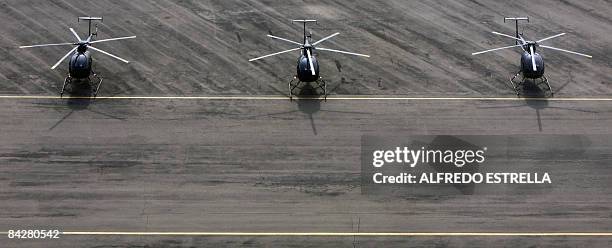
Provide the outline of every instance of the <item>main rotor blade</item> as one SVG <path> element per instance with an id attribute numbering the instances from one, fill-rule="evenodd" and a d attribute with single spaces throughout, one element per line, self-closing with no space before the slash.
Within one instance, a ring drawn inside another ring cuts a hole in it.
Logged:
<path id="1" fill-rule="evenodd" d="M 355 53 L 344 51 L 331 49 L 325 48 L 316 48 L 316 50 L 319 50 L 333 52 L 345 54 L 358 56 L 367 57 L 369 58 L 371 56 L 363 54 Z"/>
<path id="2" fill-rule="evenodd" d="M 521 43 L 520 45 L 516 45 L 504 47 L 492 49 L 484 51 L 473 53 L 471 54 L 473 55 L 477 55 L 489 52 L 501 50 L 506 49 L 517 47 L 519 47 L 523 46 Z"/>
<path id="3" fill-rule="evenodd" d="M 520 41 L 524 44 L 525 42 L 524 40 L 513 36 L 497 32 L 491 32 L 494 34 L 510 38 Z"/>
<path id="4" fill-rule="evenodd" d="M 275 39 L 284 41 L 298 45 L 302 46 L 304 44 L 297 42 L 287 39 L 271 35 L 266 35 L 269 37 Z"/>
<path id="5" fill-rule="evenodd" d="M 309 63 L 311 72 L 314 77 L 316 74 L 314 67 L 313 60 L 311 54 L 310 49 L 306 49 Z"/>
<path id="6" fill-rule="evenodd" d="M 129 61 L 114 55 L 104 51 L 91 46 L 88 46 L 88 48 L 99 52 L 114 58 L 121 61 L 125 63 L 129 63 Z"/>
<path id="7" fill-rule="evenodd" d="M 529 48 L 530 46 L 531 57 L 533 70 L 534 72 L 538 70 L 537 69 L 535 57 L 534 47 L 530 45 Z"/>
<path id="8" fill-rule="evenodd" d="M 339 32 L 337 33 L 335 33 L 320 40 L 313 43 L 312 45 L 315 46 L 318 44 L 319 44 L 324 41 L 336 36 L 340 34 Z"/>
<path id="9" fill-rule="evenodd" d="M 549 37 L 536 41 L 538 43 L 552 39 L 565 35 L 566 35 L 566 33 L 563 33 Z"/>
<path id="10" fill-rule="evenodd" d="M 80 38 L 80 37 L 73 28 L 70 28 L 70 30 L 74 36 L 78 39 L 79 42 L 83 40 Z"/>
<path id="11" fill-rule="evenodd" d="M 75 51 L 76 51 L 78 47 L 75 47 L 71 50 L 64 56 L 53 66 L 50 68 L 53 70 L 59 66 L 59 64 L 63 61 Z"/>
<path id="12" fill-rule="evenodd" d="M 21 46 L 18 48 L 32 48 L 39 47 L 56 46 L 72 45 L 76 45 L 73 43 L 56 43 L 54 44 L 47 44 L 35 45 Z"/>
<path id="13" fill-rule="evenodd" d="M 130 39 L 136 38 L 136 36 L 131 36 L 127 37 L 111 38 L 107 39 L 97 40 L 90 42 L 89 43 L 91 44 L 103 42 L 119 40 Z"/>
<path id="14" fill-rule="evenodd" d="M 554 50 L 565 52 L 577 55 L 583 56 L 588 58 L 592 58 L 592 56 L 590 55 L 585 54 L 571 51 L 554 47 L 542 45 L 539 46 L 542 47 Z"/>
<path id="15" fill-rule="evenodd" d="M 279 52 L 267 55 L 262 56 L 257 58 L 251 59 L 248 61 L 251 62 L 265 58 L 278 55 L 289 52 L 296 51 L 302 49 L 301 47 L 297 48 L 296 48 Z"/>

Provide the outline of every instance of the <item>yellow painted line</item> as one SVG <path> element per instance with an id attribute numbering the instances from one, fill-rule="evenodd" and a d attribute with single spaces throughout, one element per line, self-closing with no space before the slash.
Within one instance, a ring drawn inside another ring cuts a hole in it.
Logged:
<path id="1" fill-rule="evenodd" d="M 442 236 L 453 237 L 502 237 L 521 236 L 528 237 L 532 236 L 543 237 L 612 237 L 612 232 L 362 232 L 358 233 L 348 232 L 74 232 L 66 231 L 61 233 L 64 235 L 95 236 L 244 236 L 256 237 L 277 236 L 314 236 L 337 237 L 352 236 L 389 237 L 438 237 Z M 9 232 L 3 232 L 2 235 L 7 235 Z"/>
<path id="2" fill-rule="evenodd" d="M 328 96 L 326 100 L 333 101 L 343 100 L 348 101 L 370 101 L 374 100 L 379 101 L 527 101 L 574 101 L 597 102 L 605 102 L 612 101 L 612 97 L 608 98 L 591 98 L 587 97 L 565 98 L 529 98 L 507 97 L 420 97 L 386 96 L 377 96 L 373 95 L 369 96 L 333 95 L 335 96 Z M 96 99 L 138 100 L 290 100 L 285 96 L 258 96 L 236 95 L 228 95 L 226 96 L 99 96 L 95 98 Z M 88 99 L 95 99 L 93 97 L 69 97 L 33 95 L 0 95 L 0 99 Z M 294 100 L 323 100 L 323 97 L 293 97 Z"/>
<path id="3" fill-rule="evenodd" d="M 365 236 L 388 237 L 397 236 L 401 237 L 416 236 L 494 236 L 607 236 L 612 237 L 612 233 L 416 233 L 395 233 L 391 232 L 379 233 L 353 233 L 349 232 L 345 233 L 325 232 L 316 232 L 294 233 L 283 232 L 275 233 L 251 232 L 64 232 L 64 235 L 115 235 L 138 236 Z"/>

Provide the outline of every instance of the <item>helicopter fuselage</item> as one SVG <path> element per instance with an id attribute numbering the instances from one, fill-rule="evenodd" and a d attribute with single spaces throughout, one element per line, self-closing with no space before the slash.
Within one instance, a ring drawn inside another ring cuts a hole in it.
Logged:
<path id="1" fill-rule="evenodd" d="M 538 79 L 543 77 L 545 72 L 545 66 L 543 58 L 540 54 L 536 52 L 533 56 L 535 60 L 536 70 L 533 69 L 532 56 L 528 51 L 524 51 L 521 57 L 521 70 L 525 78 L 532 79 Z"/>
<path id="2" fill-rule="evenodd" d="M 85 49 L 80 49 L 72 55 L 69 61 L 69 69 L 70 77 L 78 80 L 81 79 L 87 79 L 91 75 L 92 71 L 93 60 L 90 53 Z"/>
<path id="3" fill-rule="evenodd" d="M 318 80 L 319 80 L 320 76 L 319 75 L 319 65 L 317 60 L 313 53 L 311 55 L 313 68 L 315 73 L 313 74 L 311 69 L 310 68 L 310 64 L 308 60 L 308 56 L 304 50 L 298 60 L 297 67 L 297 75 L 298 79 L 302 82 L 314 82 Z"/>
<path id="4" fill-rule="evenodd" d="M 315 93 L 318 94 L 318 89 L 322 90 L 322 94 L 326 100 L 327 92 L 327 84 L 325 80 L 320 77 L 319 65 L 315 53 L 316 50 L 352 55 L 356 56 L 369 57 L 369 55 L 362 54 L 326 48 L 318 47 L 319 44 L 336 36 L 341 33 L 334 33 L 315 42 L 312 39 L 312 33 L 308 36 L 306 28 L 306 23 L 312 23 L 317 21 L 315 20 L 293 20 L 293 22 L 303 23 L 304 31 L 303 42 L 298 42 L 268 34 L 268 37 L 300 46 L 295 48 L 258 57 L 248 60 L 251 62 L 269 57 L 296 51 L 301 51 L 300 55 L 297 60 L 296 73 L 293 79 L 288 84 L 290 100 L 294 94 L 294 90 L 302 83 L 307 83 L 311 86 L 314 86 Z M 311 83 L 316 84 L 316 85 L 311 85 Z"/>

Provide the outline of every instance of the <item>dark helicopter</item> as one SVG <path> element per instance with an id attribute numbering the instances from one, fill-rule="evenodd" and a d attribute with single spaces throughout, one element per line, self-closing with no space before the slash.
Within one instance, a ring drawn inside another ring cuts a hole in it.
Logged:
<path id="1" fill-rule="evenodd" d="M 303 43 L 296 42 L 291 40 L 271 35 L 267 36 L 274 39 L 280 40 L 300 46 L 300 47 L 275 53 L 248 60 L 251 62 L 273 56 L 295 51 L 301 50 L 301 54 L 298 59 L 296 76 L 289 82 L 289 91 L 290 99 L 292 99 L 294 89 L 299 86 L 301 82 L 308 83 L 317 82 L 317 87 L 323 90 L 323 95 L 326 100 L 327 94 L 327 83 L 320 77 L 319 68 L 319 64 L 315 55 L 315 51 L 319 50 L 365 57 L 371 57 L 367 55 L 355 53 L 331 49 L 326 48 L 316 47 L 319 44 L 327 40 L 340 34 L 341 33 L 335 33 L 331 35 L 314 42 L 312 40 L 312 32 L 307 36 L 306 27 L 306 23 L 317 23 L 317 20 L 293 20 L 292 23 L 303 23 L 304 30 Z M 292 83 L 297 79 L 299 81 L 295 84 Z"/>
<path id="2" fill-rule="evenodd" d="M 480 52 L 473 53 L 472 55 L 477 55 L 489 52 L 512 48 L 521 47 L 523 51 L 521 58 L 521 64 L 520 71 L 512 77 L 510 81 L 517 94 L 520 95 L 519 86 L 523 85 L 527 79 L 533 80 L 534 81 L 540 79 L 542 83 L 546 84 L 552 96 L 555 96 L 545 74 L 545 67 L 544 58 L 537 51 L 538 48 L 544 48 L 569 53 L 582 56 L 589 58 L 592 58 L 592 56 L 580 53 L 540 44 L 542 42 L 547 41 L 567 34 L 565 33 L 559 34 L 535 41 L 529 41 L 525 39 L 522 33 L 519 33 L 519 21 L 525 21 L 529 22 L 529 17 L 515 17 L 513 18 L 505 18 L 503 22 L 510 21 L 515 21 L 516 32 L 516 36 L 513 36 L 496 32 L 491 32 L 494 34 L 510 38 L 516 40 L 516 45 L 492 49 Z M 522 74 L 522 80 L 515 84 L 515 79 Z"/>
<path id="3" fill-rule="evenodd" d="M 66 58 L 70 57 L 68 65 L 69 67 L 69 71 L 68 75 L 65 79 L 62 88 L 60 92 L 60 96 L 63 96 L 67 84 L 71 84 L 74 82 L 86 82 L 92 85 L 93 93 L 96 97 L 103 79 L 93 71 L 93 58 L 88 49 L 102 53 L 125 63 L 129 63 L 129 61 L 92 46 L 94 44 L 103 42 L 137 38 L 134 36 L 113 38 L 98 40 L 94 40 L 97 35 L 97 23 L 94 32 L 92 32 L 92 21 L 103 21 L 103 17 L 79 17 L 78 19 L 79 23 L 81 20 L 89 22 L 89 33 L 86 39 L 82 39 L 75 31 L 72 27 L 70 30 L 78 42 L 76 42 L 49 44 L 25 46 L 20 46 L 20 48 L 46 47 L 49 46 L 66 46 L 71 45 L 75 47 L 59 60 L 55 65 L 51 67 L 52 70 L 58 67 Z M 94 84 L 92 80 L 92 75 L 98 82 Z"/>

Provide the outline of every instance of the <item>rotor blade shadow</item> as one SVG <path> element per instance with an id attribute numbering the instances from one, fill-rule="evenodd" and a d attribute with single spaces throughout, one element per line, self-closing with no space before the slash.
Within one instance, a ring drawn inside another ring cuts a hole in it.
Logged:
<path id="1" fill-rule="evenodd" d="M 59 120 L 51 127 L 50 126 L 49 130 L 53 130 L 57 127 L 72 115 L 76 110 L 72 109 L 69 113 L 65 115 Z"/>

